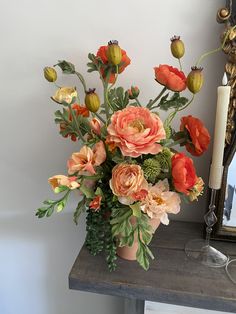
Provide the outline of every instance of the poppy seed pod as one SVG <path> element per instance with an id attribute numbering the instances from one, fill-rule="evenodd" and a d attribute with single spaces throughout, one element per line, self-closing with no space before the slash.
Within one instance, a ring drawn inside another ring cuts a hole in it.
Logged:
<path id="1" fill-rule="evenodd" d="M 88 89 L 90 90 L 86 92 L 85 100 L 85 104 L 87 108 L 90 112 L 97 112 L 100 107 L 100 101 L 98 96 L 96 92 L 95 94 L 95 89 Z"/>
<path id="2" fill-rule="evenodd" d="M 49 82 L 55 82 L 57 79 L 57 73 L 55 69 L 51 67 L 45 67 L 44 70 L 44 75 L 45 79 Z"/>
<path id="3" fill-rule="evenodd" d="M 116 65 L 120 64 L 122 57 L 122 53 L 121 49 L 118 44 L 118 41 L 114 40 L 115 41 L 109 41 L 107 51 L 107 56 L 108 60 L 111 64 Z"/>
<path id="4" fill-rule="evenodd" d="M 183 42 L 180 38 L 180 36 L 173 36 L 175 37 L 171 38 L 171 47 L 170 45 L 172 55 L 176 58 L 178 59 L 182 58 L 185 52 L 185 47 Z"/>
<path id="5" fill-rule="evenodd" d="M 191 72 L 188 74 L 187 79 L 187 86 L 190 91 L 194 94 L 198 93 L 200 90 L 203 84 L 203 76 L 202 72 L 203 68 L 199 68 L 195 66 L 191 68 Z"/>

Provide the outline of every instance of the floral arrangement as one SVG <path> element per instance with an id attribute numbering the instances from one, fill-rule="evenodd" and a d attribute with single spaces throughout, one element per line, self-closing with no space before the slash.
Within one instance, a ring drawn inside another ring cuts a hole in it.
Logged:
<path id="1" fill-rule="evenodd" d="M 59 62 L 53 67 L 46 67 L 43 74 L 47 80 L 54 83 L 57 89 L 51 99 L 59 105 L 60 109 L 55 112 L 55 122 L 59 127 L 59 131 L 62 136 L 78 142 L 78 151 L 71 155 L 67 163 L 68 173 L 52 176 L 48 180 L 54 192 L 63 194 L 58 200 L 46 200 L 43 207 L 39 208 L 36 214 L 39 218 L 51 216 L 54 211 L 61 212 L 64 208 L 71 193 L 75 190 L 79 190 L 80 198 L 73 215 L 76 225 L 81 212 L 87 211 L 87 228 L 86 245 L 93 256 L 104 250 L 109 269 L 114 271 L 117 247 L 130 246 L 137 242 L 136 260 L 146 271 L 149 266 L 149 260 L 154 258 L 149 246 L 154 232 L 151 222 L 155 220 L 165 225 L 169 224 L 168 213 L 177 214 L 180 210 L 181 199 L 192 201 L 196 200 L 203 190 L 203 181 L 196 173 L 193 160 L 182 152 L 178 152 L 174 147 L 179 145 L 185 148 L 192 156 L 201 156 L 206 150 L 210 140 L 208 131 L 199 119 L 190 115 L 181 117 L 179 130 L 175 131 L 172 126 L 172 122 L 176 115 L 192 103 L 195 95 L 201 89 L 203 82 L 202 68 L 194 66 L 186 77 L 182 70 L 181 59 L 185 52 L 184 43 L 177 35 L 171 39 L 171 53 L 179 62 L 179 69 L 165 64 L 154 67 L 155 81 L 163 87 L 159 95 L 145 104 L 139 100 L 140 89 L 133 85 L 128 91 L 121 87 L 116 87 L 117 79 L 131 62 L 125 50 L 121 49 L 117 41 L 110 41 L 107 46 L 101 46 L 95 54 L 89 54 L 88 72 L 98 72 L 104 91 L 102 104 L 94 88 L 87 88 L 86 82 L 82 74 L 77 71 L 72 63 L 64 60 Z M 84 90 L 83 102 L 75 87 L 61 87 L 56 84 L 57 74 L 55 67 L 59 67 L 65 75 L 76 75 Z M 190 101 L 181 94 L 187 89 L 193 94 Z M 171 111 L 164 121 L 160 118 L 160 111 Z"/>

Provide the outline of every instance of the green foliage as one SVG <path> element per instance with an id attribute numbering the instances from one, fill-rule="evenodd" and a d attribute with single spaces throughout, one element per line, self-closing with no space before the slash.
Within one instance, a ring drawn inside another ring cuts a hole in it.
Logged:
<path id="1" fill-rule="evenodd" d="M 121 87 L 119 87 L 110 90 L 108 96 L 109 102 L 111 106 L 113 111 L 116 111 L 124 109 L 128 104 L 129 102 L 129 96 L 128 91 L 123 91 L 125 90 Z"/>
<path id="2" fill-rule="evenodd" d="M 79 202 L 78 203 L 78 204 L 74 212 L 73 219 L 73 220 L 77 226 L 78 223 L 78 220 L 81 214 L 85 209 L 85 202 L 86 198 L 85 197 Z"/>
<path id="3" fill-rule="evenodd" d="M 138 249 L 136 254 L 136 258 L 139 264 L 146 270 L 148 270 L 149 266 L 149 258 L 154 259 L 154 257 L 151 251 L 148 246 L 148 245 L 151 241 L 152 237 L 152 228 L 149 224 L 149 221 L 148 216 L 142 213 L 141 217 L 137 218 L 136 225 L 138 240 Z"/>
<path id="4" fill-rule="evenodd" d="M 35 215 L 39 218 L 45 217 L 50 217 L 56 208 L 57 213 L 63 210 L 67 202 L 68 198 L 69 195 L 71 191 L 67 188 L 67 190 L 63 197 L 58 200 L 51 200 L 49 199 L 44 201 L 43 204 L 47 205 L 40 208 L 38 208 Z"/>
<path id="5" fill-rule="evenodd" d="M 88 208 L 87 213 L 87 234 L 85 243 L 87 247 L 92 255 L 96 255 L 103 251 L 104 251 L 106 255 L 106 259 L 108 266 L 109 270 L 111 271 L 115 270 L 116 266 L 115 260 L 117 259 L 116 254 L 116 246 L 115 241 L 112 235 L 112 229 L 111 231 L 112 225 L 110 224 L 110 220 L 111 208 L 113 207 L 112 194 L 107 193 L 104 198 L 103 204 L 98 212 L 94 212 Z M 102 190 L 106 190 L 107 187 L 100 186 L 101 190 L 97 189 L 96 192 L 100 193 Z"/>
<path id="6" fill-rule="evenodd" d="M 144 175 L 147 180 L 152 183 L 156 183 L 155 182 L 161 171 L 161 165 L 159 161 L 155 158 L 147 158 L 143 163 L 142 168 L 144 172 Z"/>
<path id="7" fill-rule="evenodd" d="M 74 74 L 75 72 L 75 66 L 71 63 L 65 60 L 59 60 L 57 64 L 53 66 L 59 66 L 64 74 Z"/>
<path id="8" fill-rule="evenodd" d="M 132 212 L 133 216 L 140 218 L 142 214 L 140 206 L 140 204 L 141 203 L 137 202 L 131 205 L 128 206 L 132 209 Z"/>
<path id="9" fill-rule="evenodd" d="M 132 211 L 130 207 L 128 206 L 122 206 L 122 205 L 119 207 L 115 207 L 117 208 L 112 209 L 112 218 L 110 222 L 110 223 L 112 226 L 112 236 L 114 237 L 119 236 L 128 237 L 133 230 L 130 222 L 130 218 L 132 215 Z"/>
<path id="10" fill-rule="evenodd" d="M 98 58 L 96 58 L 94 54 L 90 53 L 89 52 L 88 57 L 91 62 L 87 63 L 88 69 L 87 71 L 90 72 L 98 71 L 99 67 L 102 65 L 102 61 Z"/>
<path id="11" fill-rule="evenodd" d="M 87 197 L 85 198 L 89 198 L 92 199 L 95 195 L 93 189 L 90 188 L 85 185 L 87 184 L 82 183 L 84 184 L 81 184 L 79 188 L 80 189 L 80 193 L 81 192 Z"/>
<path id="12" fill-rule="evenodd" d="M 91 132 L 91 128 L 88 119 L 84 117 L 81 115 L 75 116 L 76 120 L 72 119 L 69 114 L 69 110 L 64 109 L 63 107 L 62 111 L 58 110 L 54 113 L 55 117 L 55 123 L 60 125 L 63 126 L 63 127 L 60 132 L 61 135 L 65 137 L 65 136 L 74 134 L 78 137 L 78 127 L 81 132 L 83 136 L 84 135 Z"/>
<path id="13" fill-rule="evenodd" d="M 188 99 L 184 97 L 181 97 L 179 92 L 175 92 L 170 98 L 168 101 L 168 98 L 169 94 L 166 95 L 162 97 L 160 102 L 159 104 L 159 108 L 162 110 L 166 111 L 173 108 L 173 109 L 177 109 L 177 110 L 186 105 L 188 101 Z"/>

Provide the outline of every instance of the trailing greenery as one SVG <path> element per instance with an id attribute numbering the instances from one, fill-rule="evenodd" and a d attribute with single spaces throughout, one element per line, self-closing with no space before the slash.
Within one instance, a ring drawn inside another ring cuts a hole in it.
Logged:
<path id="1" fill-rule="evenodd" d="M 112 201 L 111 195 L 107 194 L 105 202 L 98 212 L 94 212 L 90 209 L 87 210 L 87 234 L 85 244 L 88 249 L 92 255 L 96 255 L 104 251 L 106 255 L 106 259 L 108 266 L 109 270 L 111 271 L 115 270 L 117 266 L 115 262 L 117 258 L 116 253 L 116 245 L 115 240 L 112 235 L 112 226 L 110 223 L 110 217 L 111 213 Z"/>

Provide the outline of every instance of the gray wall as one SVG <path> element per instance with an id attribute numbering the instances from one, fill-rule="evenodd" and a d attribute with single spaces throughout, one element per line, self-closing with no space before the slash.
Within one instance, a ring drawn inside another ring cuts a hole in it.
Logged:
<path id="1" fill-rule="evenodd" d="M 78 146 L 60 137 L 53 122 L 53 113 L 58 107 L 48 99 L 55 90 L 43 79 L 42 68 L 46 65 L 53 65 L 59 59 L 68 59 L 75 63 L 85 75 L 90 85 L 100 89 L 96 74 L 86 74 L 87 52 L 96 52 L 98 47 L 111 39 L 119 39 L 121 45 L 132 59 L 132 65 L 119 77 L 119 83 L 128 88 L 132 83 L 142 89 L 141 100 L 146 101 L 150 97 L 155 97 L 159 88 L 153 79 L 153 67 L 162 63 L 170 63 L 177 65 L 169 54 L 169 38 L 175 34 L 181 34 L 186 44 L 186 55 L 184 67 L 187 71 L 201 53 L 219 45 L 219 35 L 221 27 L 215 21 L 216 10 L 225 2 L 218 0 L 191 0 L 162 1 L 152 0 L 147 1 L 133 0 L 128 1 L 43 0 L 39 1 L 31 0 L 1 0 L 0 23 L 1 46 L 0 50 L 1 104 L 1 116 L 0 129 L 1 139 L 0 170 L 1 176 L 0 205 L 0 314 L 78 314 L 115 314 L 122 313 L 123 304 L 120 299 L 68 290 L 67 276 L 84 240 L 85 234 L 84 220 L 77 228 L 72 221 L 72 210 L 75 206 L 79 195 L 74 195 L 69 207 L 66 211 L 51 218 L 39 221 L 34 216 L 35 210 L 45 198 L 53 197 L 47 182 L 48 176 L 66 172 L 66 161 L 73 151 L 78 150 Z M 195 102 L 186 113 L 191 113 L 203 119 L 212 134 L 213 130 L 216 96 L 216 88 L 220 83 L 223 72 L 224 55 L 220 53 L 204 62 L 205 84 L 201 94 L 197 95 Z M 195 206 L 184 206 L 177 219 L 201 221 L 207 199 L 203 197 Z M 196 161 L 198 173 L 207 180 L 211 149 L 204 157 Z M 73 79 L 60 78 L 60 84 L 72 85 Z"/>

